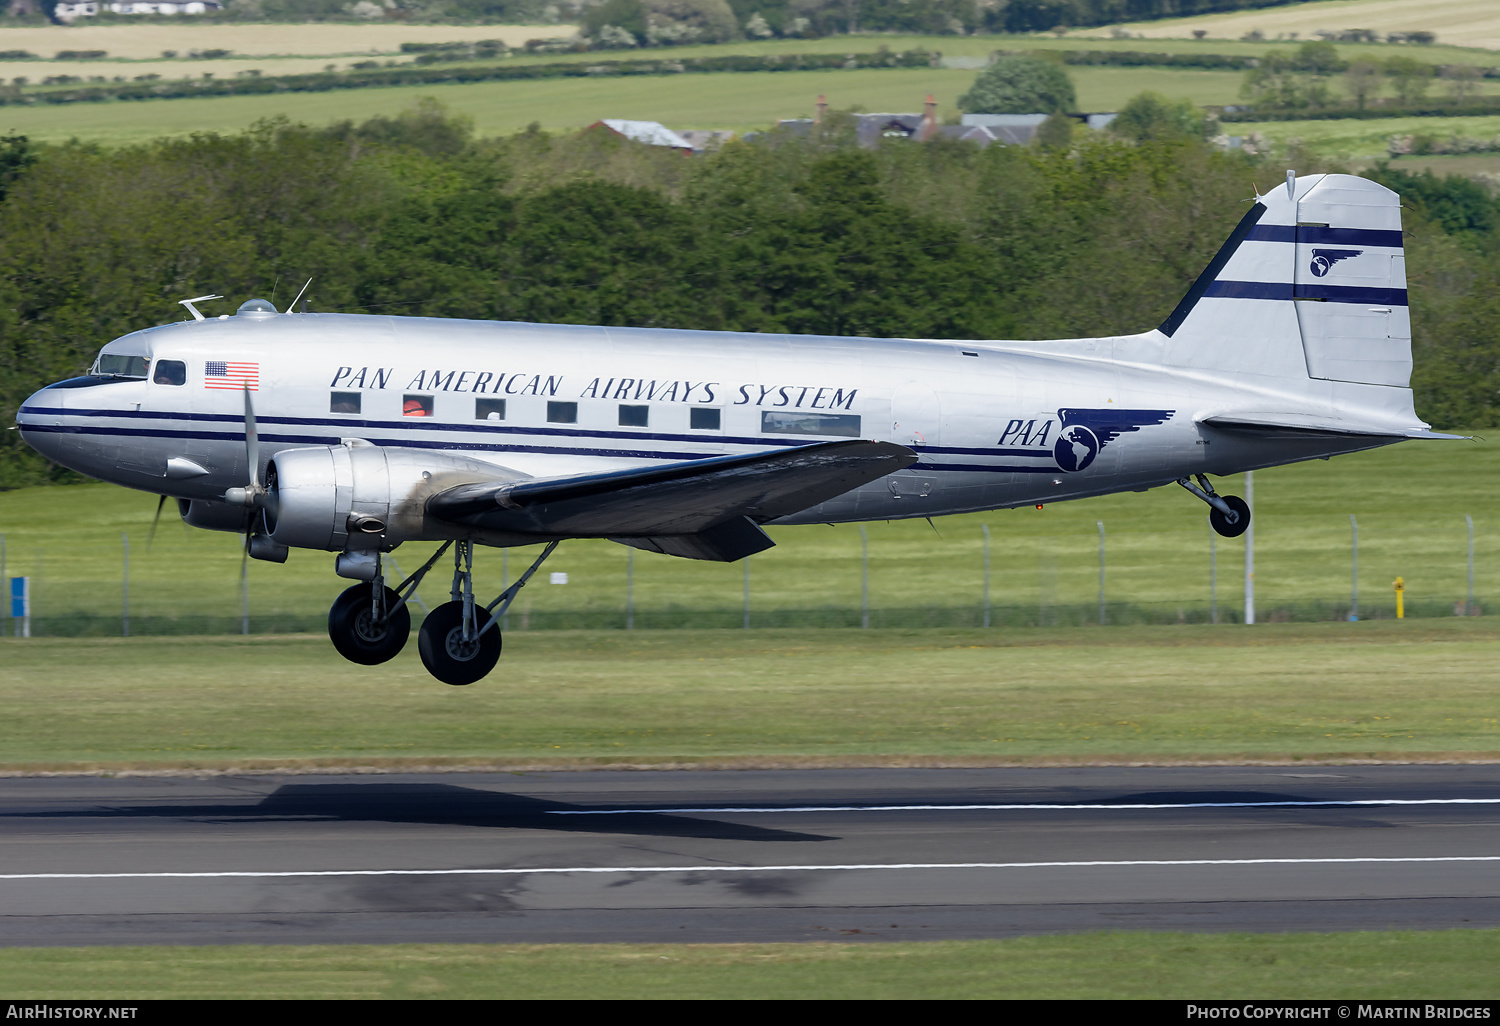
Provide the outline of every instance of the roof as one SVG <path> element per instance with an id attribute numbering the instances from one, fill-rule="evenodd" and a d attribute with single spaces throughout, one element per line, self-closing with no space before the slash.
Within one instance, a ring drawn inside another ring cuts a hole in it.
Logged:
<path id="1" fill-rule="evenodd" d="M 617 119 L 602 119 L 599 123 L 627 138 L 647 145 L 662 146 L 690 151 L 694 149 L 692 143 L 658 122 Z"/>

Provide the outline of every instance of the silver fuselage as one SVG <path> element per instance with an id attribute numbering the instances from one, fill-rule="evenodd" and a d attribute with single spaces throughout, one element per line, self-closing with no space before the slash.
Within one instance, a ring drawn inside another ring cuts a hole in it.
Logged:
<path id="1" fill-rule="evenodd" d="M 182 384 L 125 378 L 74 379 L 41 390 L 24 402 L 17 419 L 25 440 L 48 458 L 93 478 L 183 499 L 215 501 L 247 481 L 243 390 L 223 366 L 252 366 L 262 465 L 281 451 L 360 438 L 376 445 L 461 454 L 520 477 L 546 477 L 758 451 L 843 436 L 892 441 L 916 450 L 919 463 L 779 522 L 818 523 L 928 516 L 1019 506 L 1159 486 L 1193 473 L 1227 474 L 1388 444 L 1413 428 L 1408 389 L 1163 366 L 1161 333 L 1059 342 L 979 342 L 825 337 L 320 314 L 265 313 L 167 325 L 125 335 L 103 351 L 183 364 Z M 1391 436 L 1261 436 L 1202 424 L 1204 413 L 1241 408 L 1310 410 L 1327 419 L 1354 404 L 1365 422 L 1389 420 Z"/>

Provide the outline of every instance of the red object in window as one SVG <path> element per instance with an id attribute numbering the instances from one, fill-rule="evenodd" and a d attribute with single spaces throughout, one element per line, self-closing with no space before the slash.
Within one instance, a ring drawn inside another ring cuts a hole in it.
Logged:
<path id="1" fill-rule="evenodd" d="M 403 415 L 409 417 L 422 417 L 430 415 L 419 400 L 409 399 L 404 402 Z"/>

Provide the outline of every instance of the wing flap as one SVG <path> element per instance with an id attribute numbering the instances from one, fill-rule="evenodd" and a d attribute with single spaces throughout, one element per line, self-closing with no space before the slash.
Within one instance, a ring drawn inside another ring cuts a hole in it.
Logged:
<path id="1" fill-rule="evenodd" d="M 556 536 L 605 537 L 620 539 L 701 534 L 738 518 L 761 524 L 802 510 L 905 467 L 918 460 L 914 451 L 892 443 L 848 440 L 594 474 L 493 483 L 459 485 L 430 497 L 426 508 L 434 517 L 493 530 Z"/>

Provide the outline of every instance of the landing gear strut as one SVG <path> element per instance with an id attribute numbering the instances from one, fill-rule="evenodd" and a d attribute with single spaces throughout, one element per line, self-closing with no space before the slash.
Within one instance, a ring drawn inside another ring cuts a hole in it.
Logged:
<path id="1" fill-rule="evenodd" d="M 403 649 L 409 637 L 411 624 L 407 602 L 426 573 L 452 542 L 442 546 L 427 563 L 394 590 L 386 586 L 379 553 L 373 553 L 373 577 L 369 583 L 356 584 L 342 593 L 330 609 L 328 627 L 330 638 L 336 650 L 348 660 L 365 665 L 375 665 L 392 659 Z"/>
<path id="2" fill-rule="evenodd" d="M 518 593 L 559 543 L 551 541 L 526 572 L 487 606 L 478 607 L 473 594 L 472 569 L 473 543 L 469 541 L 456 542 L 452 600 L 428 613 L 418 633 L 418 648 L 423 664 L 434 677 L 450 685 L 459 686 L 471 684 L 487 675 L 497 663 L 502 649 L 502 639 L 498 624 Z"/>
<path id="3" fill-rule="evenodd" d="M 1204 475 L 1198 473 L 1196 477 L 1198 484 L 1194 484 L 1186 477 L 1179 479 L 1177 483 L 1204 501 L 1211 507 L 1209 520 L 1213 531 L 1224 537 L 1237 537 L 1243 534 L 1250 526 L 1251 514 L 1249 506 L 1242 498 L 1233 495 L 1219 496 Z"/>

